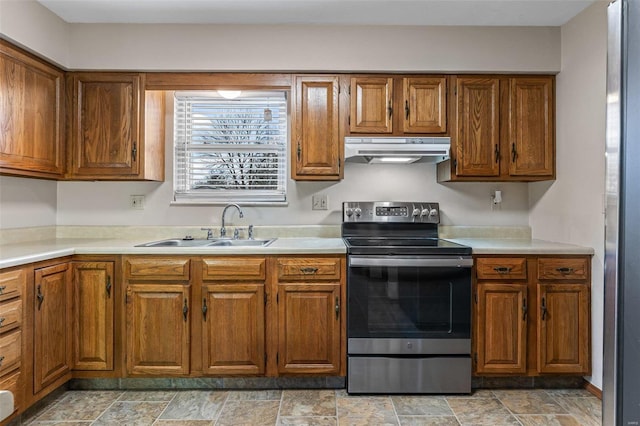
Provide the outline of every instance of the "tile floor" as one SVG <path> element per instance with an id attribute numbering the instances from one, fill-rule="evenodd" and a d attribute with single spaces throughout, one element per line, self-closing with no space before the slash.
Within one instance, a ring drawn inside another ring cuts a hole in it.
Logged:
<path id="1" fill-rule="evenodd" d="M 564 426 L 601 425 L 601 401 L 583 389 L 547 390 L 533 389 L 529 390 L 478 390 L 469 396 L 350 396 L 343 390 L 279 390 L 233 391 L 229 390 L 199 391 L 66 391 L 23 421 L 23 425 L 64 425 L 68 426 L 115 425 L 201 426 L 210 425 L 461 425 L 559 425 Z"/>

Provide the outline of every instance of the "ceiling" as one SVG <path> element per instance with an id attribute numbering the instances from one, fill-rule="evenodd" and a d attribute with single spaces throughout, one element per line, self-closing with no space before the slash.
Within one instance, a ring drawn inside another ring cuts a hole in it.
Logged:
<path id="1" fill-rule="evenodd" d="M 594 2 L 603 0 L 37 0 L 68 23 L 141 23 L 246 24 L 386 25 L 461 25 L 484 26 L 560 26 Z"/>

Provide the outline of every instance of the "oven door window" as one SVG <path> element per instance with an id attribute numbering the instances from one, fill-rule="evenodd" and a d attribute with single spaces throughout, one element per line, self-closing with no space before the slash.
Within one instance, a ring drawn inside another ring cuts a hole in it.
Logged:
<path id="1" fill-rule="evenodd" d="M 348 273 L 348 321 L 349 337 L 362 338 L 469 338 L 471 317 L 471 268 L 439 267 L 367 266 L 363 267 L 350 266 Z"/>

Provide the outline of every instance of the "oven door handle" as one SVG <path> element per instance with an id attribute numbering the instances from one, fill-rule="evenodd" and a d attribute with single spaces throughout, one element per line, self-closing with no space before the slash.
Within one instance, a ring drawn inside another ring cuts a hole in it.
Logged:
<path id="1" fill-rule="evenodd" d="M 446 267 L 469 268 L 473 267 L 473 259 L 470 257 L 424 257 L 370 256 L 355 256 L 349 256 L 349 267 L 370 267 L 374 266 L 381 267 Z"/>

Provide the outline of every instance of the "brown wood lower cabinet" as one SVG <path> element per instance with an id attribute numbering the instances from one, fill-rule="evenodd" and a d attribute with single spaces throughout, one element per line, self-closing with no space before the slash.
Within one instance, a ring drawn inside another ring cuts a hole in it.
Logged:
<path id="1" fill-rule="evenodd" d="M 481 256 L 476 258 L 476 273 L 474 315 L 474 372 L 479 375 L 525 375 L 532 376 L 548 374 L 591 374 L 590 321 L 590 256 Z"/>
<path id="2" fill-rule="evenodd" d="M 277 302 L 278 306 L 278 373 L 311 373 L 338 374 L 340 367 L 340 302 L 341 298 L 340 291 L 341 287 L 339 283 L 299 283 L 298 284 L 284 283 L 278 284 Z"/>
<path id="3" fill-rule="evenodd" d="M 189 310 L 191 305 L 190 300 L 190 285 L 168 284 L 145 283 L 143 284 L 128 284 L 126 297 L 127 305 L 127 325 L 126 364 L 128 374 L 133 375 L 171 376 L 188 374 L 190 370 L 189 358 L 190 352 L 190 331 Z"/>
<path id="4" fill-rule="evenodd" d="M 68 263 L 56 265 L 34 270 L 35 297 L 33 309 L 34 315 L 33 348 L 33 370 L 34 377 L 33 390 L 36 394 L 70 371 L 72 362 L 71 307 L 71 287 Z"/>
<path id="5" fill-rule="evenodd" d="M 114 261 L 98 262 L 85 261 L 72 263 L 73 301 L 73 330 L 74 340 L 73 360 L 74 370 L 114 370 L 114 314 L 115 288 Z"/>
<path id="6" fill-rule="evenodd" d="M 204 285 L 203 290 L 203 303 L 202 307 L 203 317 L 202 339 L 203 373 L 212 375 L 241 374 L 257 375 L 265 373 L 265 322 L 264 305 L 265 295 L 263 283 L 255 284 L 238 283 L 228 284 L 223 283 Z"/>

